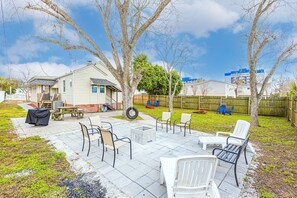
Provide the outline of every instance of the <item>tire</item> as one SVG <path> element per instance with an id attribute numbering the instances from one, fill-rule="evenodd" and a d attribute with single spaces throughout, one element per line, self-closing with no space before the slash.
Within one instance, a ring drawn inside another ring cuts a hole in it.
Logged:
<path id="1" fill-rule="evenodd" d="M 139 113 L 137 108 L 133 107 L 129 107 L 126 111 L 126 116 L 130 119 L 136 119 L 137 118 Z"/>

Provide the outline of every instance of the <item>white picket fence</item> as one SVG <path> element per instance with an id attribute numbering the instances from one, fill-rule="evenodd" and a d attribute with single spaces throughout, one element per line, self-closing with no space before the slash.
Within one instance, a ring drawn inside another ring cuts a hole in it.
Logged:
<path id="1" fill-rule="evenodd" d="M 5 99 L 5 91 L 0 91 L 0 103 L 4 101 Z"/>

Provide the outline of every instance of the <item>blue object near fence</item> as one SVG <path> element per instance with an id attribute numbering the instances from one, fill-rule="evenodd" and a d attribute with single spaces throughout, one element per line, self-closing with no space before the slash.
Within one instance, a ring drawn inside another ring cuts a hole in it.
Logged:
<path id="1" fill-rule="evenodd" d="M 220 113 L 224 115 L 225 115 L 226 111 L 226 105 L 221 105 L 216 111 L 216 113 Z"/>

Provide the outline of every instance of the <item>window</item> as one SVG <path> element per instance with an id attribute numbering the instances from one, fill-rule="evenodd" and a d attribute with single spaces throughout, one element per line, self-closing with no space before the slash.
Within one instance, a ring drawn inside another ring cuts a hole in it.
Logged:
<path id="1" fill-rule="evenodd" d="M 63 92 L 66 92 L 66 82 L 67 81 L 63 80 Z"/>
<path id="2" fill-rule="evenodd" d="M 96 85 L 92 85 L 92 93 L 97 93 L 97 86 Z"/>
<path id="3" fill-rule="evenodd" d="M 72 87 L 72 80 L 70 80 L 70 87 Z"/>
<path id="4" fill-rule="evenodd" d="M 100 93 L 105 93 L 105 86 L 104 85 L 100 85 Z"/>

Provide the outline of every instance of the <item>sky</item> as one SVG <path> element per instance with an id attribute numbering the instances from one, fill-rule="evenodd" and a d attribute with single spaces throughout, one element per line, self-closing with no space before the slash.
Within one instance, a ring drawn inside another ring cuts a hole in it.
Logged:
<path id="1" fill-rule="evenodd" d="M 249 27 L 243 7 L 247 6 L 248 0 L 174 0 L 174 8 L 168 7 L 171 12 L 165 12 L 160 19 L 165 19 L 166 27 L 170 27 L 171 33 L 174 38 L 183 42 L 186 46 L 190 46 L 192 53 L 191 61 L 183 66 L 182 75 L 197 78 L 201 77 L 208 80 L 224 80 L 224 73 L 237 69 L 247 67 L 247 42 L 246 37 Z M 35 11 L 23 9 L 29 2 L 34 3 L 38 0 L 26 0 L 22 1 L 8 0 L 2 0 L 0 21 L 1 25 L 0 32 L 0 75 L 21 78 L 25 72 L 35 75 L 59 76 L 78 68 L 83 67 L 89 59 L 94 62 L 99 60 L 86 52 L 78 51 L 65 51 L 59 46 L 38 40 L 35 36 L 52 37 L 57 30 L 53 26 L 54 20 L 47 16 Z M 98 11 L 94 5 L 94 1 L 78 0 L 59 0 L 55 1 L 64 8 L 70 15 L 95 41 L 100 47 L 108 58 L 113 62 L 110 48 L 106 38 L 101 20 Z M 283 36 L 285 43 L 297 39 L 297 7 L 296 2 L 287 6 L 282 6 L 271 16 L 270 21 Z M 160 58 L 154 46 L 158 40 L 150 37 L 141 39 L 135 53 L 146 53 L 151 63 L 160 63 Z M 70 27 L 63 27 L 63 37 L 73 43 L 80 43 L 80 38 Z M 287 66 L 282 66 L 276 71 L 276 75 L 283 74 L 291 74 L 297 71 L 295 62 Z M 268 55 L 262 67 L 268 71 L 272 58 Z M 161 22 L 157 20 L 152 29 L 162 30 Z"/>

